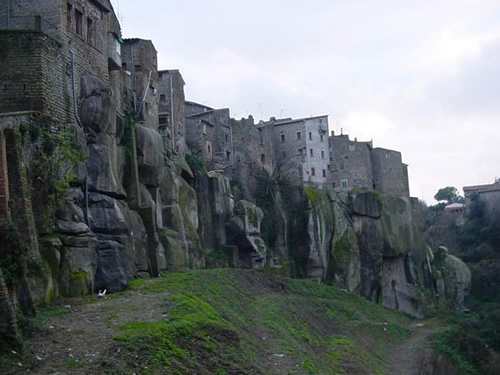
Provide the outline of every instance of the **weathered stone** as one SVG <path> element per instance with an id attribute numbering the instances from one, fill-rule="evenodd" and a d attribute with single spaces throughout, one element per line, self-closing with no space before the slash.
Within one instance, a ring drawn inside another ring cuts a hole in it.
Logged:
<path id="1" fill-rule="evenodd" d="M 90 193 L 89 196 L 89 218 L 90 226 L 93 232 L 100 233 L 116 234 L 121 233 L 130 233 L 131 226 L 128 217 L 129 210 L 123 202 L 102 194 Z"/>
<path id="2" fill-rule="evenodd" d="M 382 203 L 380 199 L 380 193 L 373 191 L 366 191 L 358 193 L 349 195 L 349 207 L 354 215 L 358 215 L 371 217 L 376 219 L 381 217 L 382 211 Z"/>
<path id="3" fill-rule="evenodd" d="M 448 248 L 441 246 L 434 253 L 433 273 L 438 291 L 440 306 L 460 311 L 464 309 L 464 300 L 469 294 L 471 283 L 471 274 L 469 269 L 464 262 L 452 255 L 448 254 Z"/>
<path id="4" fill-rule="evenodd" d="M 386 258 L 383 263 L 383 281 L 382 286 L 383 296 L 382 301 L 383 305 L 392 309 L 400 311 L 419 318 L 423 317 L 423 299 L 422 294 L 418 286 L 409 282 L 408 277 L 408 263 L 409 259 L 404 257 Z"/>
<path id="5" fill-rule="evenodd" d="M 162 136 L 155 130 L 141 125 L 136 125 L 137 147 L 137 151 L 139 175 L 140 182 L 148 186 L 158 186 L 162 178 L 165 167 L 165 153 Z"/>
<path id="6" fill-rule="evenodd" d="M 109 121 L 110 117 L 110 112 L 112 104 L 112 91 L 106 83 L 97 77 L 89 75 L 82 75 L 80 80 L 81 88 L 81 97 L 80 118 L 86 132 L 92 131 L 96 133 L 105 132 L 111 134 L 115 133 L 113 124 Z"/>
<path id="7" fill-rule="evenodd" d="M 106 289 L 109 292 L 114 292 L 124 290 L 129 282 L 132 278 L 127 261 L 127 246 L 117 241 L 113 238 L 99 235 L 97 245 L 97 266 L 95 275 L 94 290 L 95 292 Z"/>
<path id="8" fill-rule="evenodd" d="M 78 235 L 89 232 L 89 227 L 83 222 L 77 222 L 69 221 L 57 220 L 56 223 L 56 227 L 59 232 L 67 234 Z"/>
<path id="9" fill-rule="evenodd" d="M 101 144 L 92 144 L 88 146 L 89 154 L 89 159 L 87 164 L 88 178 L 88 190 L 90 191 L 103 193 L 117 197 L 124 198 L 126 194 L 124 189 L 120 182 L 114 161 L 113 153 L 114 145 L 112 144 L 112 140 L 109 140 L 109 145 Z"/>
<path id="10" fill-rule="evenodd" d="M 263 213 L 261 209 L 250 202 L 243 200 L 239 200 L 236 204 L 234 208 L 234 215 L 238 217 L 242 220 L 243 230 L 248 234 L 260 234 L 260 224 L 263 217 Z"/>

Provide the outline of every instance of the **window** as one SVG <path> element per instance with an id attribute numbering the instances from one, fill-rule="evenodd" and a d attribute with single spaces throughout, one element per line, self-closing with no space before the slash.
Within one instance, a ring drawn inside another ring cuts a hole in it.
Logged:
<path id="1" fill-rule="evenodd" d="M 83 36 L 83 15 L 80 11 L 76 10 L 75 11 L 75 31 L 78 35 Z"/>
<path id="2" fill-rule="evenodd" d="M 313 157 L 314 156 L 314 152 L 312 148 L 310 150 L 310 156 Z"/>
<path id="3" fill-rule="evenodd" d="M 341 161 L 339 166 L 340 170 L 344 170 L 345 166 L 343 161 Z"/>
<path id="4" fill-rule="evenodd" d="M 87 19 L 87 42 L 93 45 L 95 45 L 95 27 L 92 19 L 88 18 Z"/>
<path id="5" fill-rule="evenodd" d="M 301 139 L 301 132 L 297 132 L 296 135 L 296 139 L 299 140 Z"/>
<path id="6" fill-rule="evenodd" d="M 324 151 L 321 151 L 321 157 L 323 160 L 325 156 Z"/>
<path id="7" fill-rule="evenodd" d="M 324 136 L 322 135 L 320 135 L 320 141 L 322 144 L 324 140 Z"/>
<path id="8" fill-rule="evenodd" d="M 207 151 L 210 156 L 211 154 L 211 148 L 210 144 L 207 144 Z"/>
<path id="9" fill-rule="evenodd" d="M 226 160 L 230 160 L 231 154 L 231 152 L 230 151 L 226 151 Z"/>
<path id="10" fill-rule="evenodd" d="M 127 64 L 126 63 L 122 63 L 122 70 L 127 71 Z"/>
<path id="11" fill-rule="evenodd" d="M 280 136 L 281 142 L 285 142 L 285 134 L 280 134 Z"/>
<path id="12" fill-rule="evenodd" d="M 313 168 L 315 167 L 311 168 L 311 175 L 314 176 L 315 176 L 315 168 Z"/>
<path id="13" fill-rule="evenodd" d="M 312 132 L 309 132 L 309 140 L 312 140 Z"/>
<path id="14" fill-rule="evenodd" d="M 166 100 L 166 95 L 164 94 L 160 94 L 160 100 L 161 102 L 165 102 Z"/>
<path id="15" fill-rule="evenodd" d="M 322 171 L 322 177 L 326 177 L 326 171 L 324 168 Z"/>
<path id="16" fill-rule="evenodd" d="M 263 133 L 261 129 L 259 129 L 259 138 L 260 144 L 263 144 Z"/>
<path id="17" fill-rule="evenodd" d="M 332 184 L 333 189 L 334 188 L 336 188 L 336 184 L 334 181 Z"/>
<path id="18" fill-rule="evenodd" d="M 302 155 L 303 153 L 303 149 L 301 148 L 299 149 L 298 150 L 298 155 Z"/>
<path id="19" fill-rule="evenodd" d="M 348 180 L 347 179 L 343 179 L 342 181 L 341 179 L 341 186 L 343 189 L 347 189 L 348 184 Z"/>
<path id="20" fill-rule="evenodd" d="M 261 157 L 261 163 L 265 163 L 265 154 L 261 154 L 260 159 Z"/>
<path id="21" fill-rule="evenodd" d="M 67 29 L 71 29 L 72 27 L 72 8 L 73 8 L 71 4 L 69 3 L 67 3 Z"/>
<path id="22" fill-rule="evenodd" d="M 355 145 L 349 145 L 349 151 L 353 152 L 354 150 L 355 152 L 356 146 Z"/>
<path id="23" fill-rule="evenodd" d="M 227 134 L 225 134 L 225 142 L 229 142 L 229 135 Z"/>
<path id="24" fill-rule="evenodd" d="M 286 151 L 282 151 L 282 158 L 286 158 Z"/>
<path id="25" fill-rule="evenodd" d="M 166 124 L 167 122 L 167 118 L 165 117 L 160 117 L 159 120 L 159 124 Z"/>

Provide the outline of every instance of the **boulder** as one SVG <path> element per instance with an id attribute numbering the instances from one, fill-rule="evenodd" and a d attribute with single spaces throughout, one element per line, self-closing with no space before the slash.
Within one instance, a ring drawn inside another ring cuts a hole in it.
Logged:
<path id="1" fill-rule="evenodd" d="M 441 307 L 448 308 L 453 310 L 462 311 L 464 308 L 464 301 L 469 293 L 471 285 L 471 272 L 465 263 L 456 257 L 448 253 L 448 248 L 441 246 L 434 252 L 433 273 L 435 279 Z"/>

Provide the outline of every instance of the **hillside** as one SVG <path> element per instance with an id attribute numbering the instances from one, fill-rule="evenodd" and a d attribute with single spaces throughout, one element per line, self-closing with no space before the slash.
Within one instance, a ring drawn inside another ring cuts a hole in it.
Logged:
<path id="1" fill-rule="evenodd" d="M 39 313 L 34 336 L 27 342 L 35 359 L 17 358 L 14 354 L 2 361 L 3 371 L 13 373 L 59 373 L 88 374 L 93 373 L 122 374 L 126 373 L 147 374 L 357 374 L 414 373 L 420 354 L 430 353 L 425 343 L 436 327 L 410 318 L 333 287 L 309 280 L 297 280 L 269 275 L 262 272 L 231 269 L 220 269 L 167 274 L 158 279 L 134 281 L 130 290 L 111 295 L 104 299 L 93 297 L 67 300 Z"/>

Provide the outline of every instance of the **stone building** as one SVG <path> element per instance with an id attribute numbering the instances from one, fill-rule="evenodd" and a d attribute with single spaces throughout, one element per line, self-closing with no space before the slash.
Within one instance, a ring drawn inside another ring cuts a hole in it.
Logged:
<path id="1" fill-rule="evenodd" d="M 308 184 L 313 184 L 319 187 L 324 186 L 327 181 L 329 166 L 328 125 L 328 116 L 317 116 L 308 118 L 279 120 L 271 119 L 274 131 L 275 157 L 276 166 L 280 173 L 281 177 L 293 183 Z"/>
<path id="2" fill-rule="evenodd" d="M 373 177 L 371 159 L 372 142 L 358 142 L 357 139 L 351 141 L 348 135 L 340 135 L 336 136 L 333 131 L 329 137 L 330 161 L 330 172 L 329 185 L 335 189 L 350 190 L 354 188 L 369 189 L 373 189 Z"/>
<path id="3" fill-rule="evenodd" d="M 401 153 L 397 151 L 380 148 L 374 148 L 371 152 L 371 156 L 373 172 L 373 188 L 376 190 L 386 194 L 409 197 L 408 169 L 406 164 L 402 163 Z"/>
<path id="4" fill-rule="evenodd" d="M 185 154 L 186 133 L 185 122 L 185 102 L 184 87 L 185 83 L 181 74 L 178 70 L 163 70 L 158 72 L 159 78 L 159 86 L 157 95 L 159 99 L 159 121 L 160 127 L 165 127 L 165 133 L 168 140 L 167 144 L 167 148 L 170 152 L 174 152 L 184 156 Z"/>
<path id="5" fill-rule="evenodd" d="M 407 165 L 401 162 L 401 152 L 380 148 L 373 148 L 372 142 L 361 142 L 356 139 L 350 140 L 348 135 L 336 135 L 332 132 L 329 138 L 330 152 L 330 177 L 328 182 L 330 186 L 340 191 L 348 191 L 354 189 L 373 189 L 386 194 L 409 197 L 409 190 Z"/>
<path id="6" fill-rule="evenodd" d="M 187 101 L 185 105 L 186 119 L 186 142 L 192 153 L 203 158 L 205 165 L 208 170 L 225 170 L 234 164 L 234 154 L 233 135 L 230 120 L 229 109 L 214 109 L 200 104 Z"/>
<path id="7" fill-rule="evenodd" d="M 232 180 L 237 182 L 242 194 L 242 198 L 250 201 L 254 201 L 257 184 L 260 178 L 272 178 L 275 173 L 274 130 L 272 123 L 262 123 L 255 124 L 253 117 L 249 116 L 247 119 L 243 118 L 239 120 L 231 120 L 234 144 L 234 163 L 231 174 Z"/>
<path id="8" fill-rule="evenodd" d="M 157 91 L 159 84 L 159 80 L 157 66 L 157 52 L 151 40 L 135 39 L 125 39 L 121 50 L 122 54 L 122 70 L 130 72 L 131 78 L 132 90 L 135 119 L 147 127 L 157 130 L 159 120 Z"/>
<path id="9" fill-rule="evenodd" d="M 494 183 L 490 184 L 469 186 L 463 186 L 464 195 L 466 200 L 466 206 L 470 206 L 471 202 L 471 197 L 476 194 L 484 202 L 486 211 L 489 216 L 494 219 L 498 218 L 500 214 L 500 179 L 497 179 Z"/>

